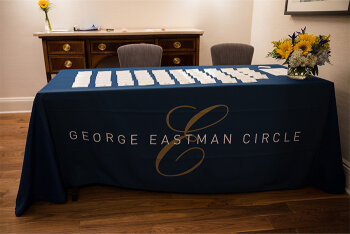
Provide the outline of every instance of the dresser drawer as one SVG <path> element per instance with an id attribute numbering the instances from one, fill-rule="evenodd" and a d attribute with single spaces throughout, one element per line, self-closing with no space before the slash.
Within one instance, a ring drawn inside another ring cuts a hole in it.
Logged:
<path id="1" fill-rule="evenodd" d="M 195 55 L 194 53 L 184 54 L 173 54 L 169 53 L 171 54 L 163 54 L 162 59 L 162 66 L 194 66 L 195 64 Z"/>
<path id="2" fill-rule="evenodd" d="M 90 47 L 91 49 L 91 53 L 100 53 L 98 54 L 105 53 L 103 54 L 109 53 L 116 54 L 117 52 L 118 47 L 129 44 L 136 44 L 141 43 L 154 44 L 155 42 L 155 40 L 151 39 L 147 40 L 97 40 L 91 41 L 91 45 Z"/>
<path id="3" fill-rule="evenodd" d="M 195 38 L 177 38 L 173 39 L 159 39 L 159 40 L 158 44 L 162 47 L 164 51 L 195 51 L 195 42 L 196 42 Z"/>
<path id="4" fill-rule="evenodd" d="M 85 52 L 84 45 L 84 41 L 48 41 L 47 44 L 48 54 L 84 54 Z"/>
<path id="5" fill-rule="evenodd" d="M 50 68 L 50 72 L 58 72 L 62 69 L 84 69 L 86 68 L 86 64 L 85 57 L 83 56 L 50 56 L 49 59 Z"/>

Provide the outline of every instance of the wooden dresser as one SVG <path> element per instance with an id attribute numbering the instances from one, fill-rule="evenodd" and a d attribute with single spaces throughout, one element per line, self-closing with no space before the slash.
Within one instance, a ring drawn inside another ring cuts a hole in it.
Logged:
<path id="1" fill-rule="evenodd" d="M 82 32 L 62 32 L 34 33 L 34 35 L 42 39 L 47 79 L 48 83 L 51 79 L 51 75 L 57 73 L 62 69 L 78 69 L 102 67 L 99 66 L 110 59 L 117 62 L 113 65 L 118 68 L 117 48 L 123 45 L 137 43 L 147 43 L 160 45 L 163 49 L 162 66 L 190 66 L 199 65 L 199 38 L 204 32 L 198 29 L 168 29 L 164 31 L 155 29 L 141 29 L 139 30 L 130 30 L 124 31 L 118 30 L 111 32 L 104 31 Z"/>

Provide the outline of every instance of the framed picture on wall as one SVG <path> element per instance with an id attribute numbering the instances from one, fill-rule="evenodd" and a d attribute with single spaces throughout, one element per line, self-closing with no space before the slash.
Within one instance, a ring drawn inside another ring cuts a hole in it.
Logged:
<path id="1" fill-rule="evenodd" d="M 350 14 L 350 0 L 286 0 L 285 6 L 285 10 L 284 14 L 287 15 L 306 15 L 310 14 L 317 15 L 325 15 Z"/>

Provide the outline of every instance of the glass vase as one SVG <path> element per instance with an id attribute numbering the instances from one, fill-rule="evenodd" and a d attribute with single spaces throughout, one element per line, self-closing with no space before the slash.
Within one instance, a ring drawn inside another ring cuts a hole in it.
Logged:
<path id="1" fill-rule="evenodd" d="M 52 30 L 51 24 L 48 16 L 47 11 L 45 11 L 45 32 L 51 32 Z"/>
<path id="2" fill-rule="evenodd" d="M 300 67 L 290 67 L 288 64 L 288 71 L 287 76 L 292 79 L 303 80 L 310 77 L 312 69 L 313 68 L 298 66 Z"/>
<path id="3" fill-rule="evenodd" d="M 51 30 L 50 31 L 49 25 L 47 20 L 45 20 L 45 24 L 44 29 L 45 32 L 50 32 Z"/>

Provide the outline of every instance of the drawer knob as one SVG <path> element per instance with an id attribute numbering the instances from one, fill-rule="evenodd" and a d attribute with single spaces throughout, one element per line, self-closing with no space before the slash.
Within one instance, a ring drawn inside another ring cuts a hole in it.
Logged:
<path id="1" fill-rule="evenodd" d="M 100 51 L 104 51 L 106 48 L 106 44 L 102 43 L 101 42 L 98 46 L 98 48 Z"/>
<path id="2" fill-rule="evenodd" d="M 62 46 L 63 50 L 67 52 L 70 51 L 71 48 L 70 44 L 67 43 Z"/>
<path id="3" fill-rule="evenodd" d="M 177 65 L 181 63 L 181 59 L 179 57 L 175 57 L 173 60 L 173 63 Z"/>
<path id="4" fill-rule="evenodd" d="M 71 68 L 72 66 L 72 61 L 68 60 L 67 59 L 64 63 L 64 66 L 67 68 Z"/>
<path id="5" fill-rule="evenodd" d="M 181 48 L 182 44 L 181 46 L 181 42 L 177 41 L 173 43 L 174 48 L 178 49 Z"/>

